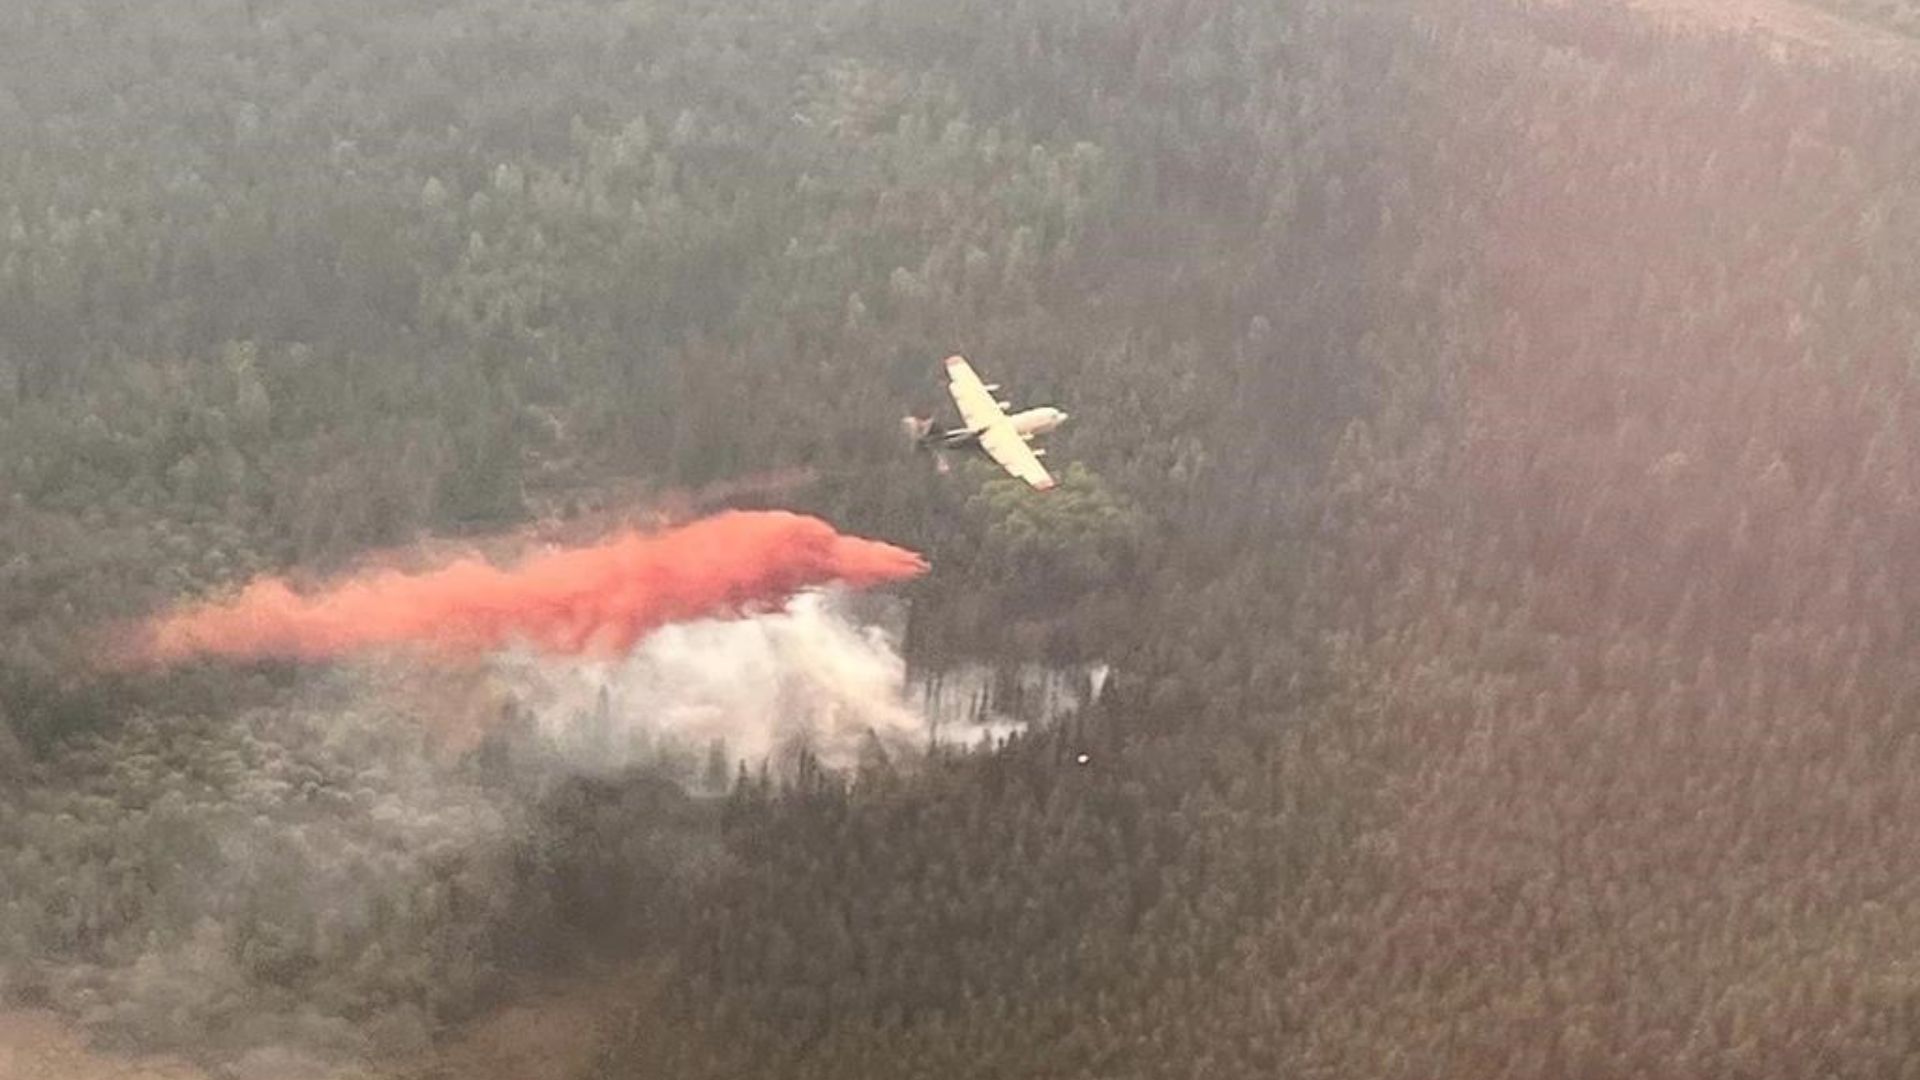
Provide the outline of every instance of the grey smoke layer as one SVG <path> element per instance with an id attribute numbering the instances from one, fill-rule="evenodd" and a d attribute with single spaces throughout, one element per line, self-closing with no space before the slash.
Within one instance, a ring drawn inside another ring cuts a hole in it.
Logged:
<path id="1" fill-rule="evenodd" d="M 750 619 L 701 622 L 668 627 L 646 639 L 632 655 L 616 661 L 545 659 L 518 652 L 497 657 L 493 665 L 514 698 L 534 717 L 544 738 L 578 770 L 620 769 L 643 762 L 703 757 L 716 745 L 724 748 L 727 761 L 782 763 L 804 746 L 829 767 L 850 767 L 870 738 L 893 752 L 914 747 L 923 737 L 924 720 L 906 705 L 906 670 L 890 634 L 876 626 L 857 624 L 842 614 L 829 594 L 803 594 L 783 611 Z"/>
<path id="2" fill-rule="evenodd" d="M 1079 706 L 1099 682 L 1084 672 L 959 670 L 911 685 L 883 610 L 856 622 L 831 595 L 805 595 L 779 614 L 666 628 L 621 661 L 550 660 L 512 652 L 467 671 L 431 671 L 397 660 L 318 670 L 281 704 L 223 718 L 142 716 L 31 769 L 16 763 L 0 803 L 0 1004 L 51 1006 L 113 1045 L 178 1051 L 252 1075 L 290 1075 L 310 1067 L 400 1056 L 422 1048 L 434 1027 L 481 1005 L 510 960 L 500 942 L 536 938 L 564 917 L 565 899 L 542 891 L 556 859 L 624 876 L 621 896 L 647 895 L 647 874 L 693 881 L 721 855 L 710 834 L 651 817 L 660 801 L 624 804 L 626 817 L 590 826 L 558 819 L 574 812 L 567 785 L 666 776 L 686 790 L 717 792 L 740 764 L 785 772 L 803 746 L 828 768 L 850 767 L 875 743 L 899 761 L 933 737 L 966 744 Z"/>
<path id="3" fill-rule="evenodd" d="M 0 789 L 0 989 L 6 1003 L 52 1006 L 110 1042 L 283 1071 L 297 1063 L 392 1057 L 421 1047 L 435 1024 L 471 1011 L 498 982 L 499 939 L 540 932 L 514 904 L 528 895 L 527 862 L 572 855 L 541 851 L 558 789 L 572 778 L 653 769 L 699 784 L 695 763 L 723 744 L 727 762 L 776 760 L 806 745 L 829 767 L 852 763 L 868 739 L 897 748 L 915 746 L 922 722 L 903 702 L 904 666 L 887 633 L 846 619 L 827 597 L 810 596 L 763 618 L 667 628 L 621 662 L 546 661 L 508 654 L 471 673 L 422 672 L 397 661 L 318 671 L 283 704 L 222 718 L 136 716 L 110 737 L 71 747 Z M 678 835 L 622 839 L 644 846 L 643 871 L 691 865 L 709 856 Z M 465 711 L 488 735 L 478 742 L 446 739 L 444 713 Z M 486 693 L 447 693 L 448 687 L 486 682 Z"/>

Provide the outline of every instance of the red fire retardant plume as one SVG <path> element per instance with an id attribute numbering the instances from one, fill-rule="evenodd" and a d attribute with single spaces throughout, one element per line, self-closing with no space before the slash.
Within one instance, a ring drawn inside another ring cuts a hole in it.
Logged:
<path id="1" fill-rule="evenodd" d="M 659 534 L 626 533 L 594 546 L 544 553 L 508 570 L 472 558 L 420 575 L 385 572 L 340 582 L 304 596 L 276 578 L 257 579 L 231 600 L 188 607 L 150 622 L 139 636 L 136 654 L 147 663 L 168 664 L 196 655 L 322 659 L 370 647 L 415 645 L 446 652 L 480 652 L 519 642 L 549 653 L 621 654 L 650 632 L 668 623 L 735 615 L 777 606 L 804 588 L 836 581 L 862 588 L 913 577 L 927 569 L 918 553 L 883 543 L 841 534 L 819 519 L 786 512 L 728 512 Z"/>

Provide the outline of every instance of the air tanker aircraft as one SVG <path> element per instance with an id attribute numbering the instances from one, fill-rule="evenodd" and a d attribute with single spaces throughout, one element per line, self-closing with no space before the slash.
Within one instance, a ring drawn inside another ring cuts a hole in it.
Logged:
<path id="1" fill-rule="evenodd" d="M 1034 437 L 1052 431 L 1068 419 L 1069 414 L 1051 406 L 1034 407 L 1009 415 L 1009 402 L 995 398 L 1000 385 L 984 383 L 964 358 L 954 355 L 945 361 L 949 389 L 965 426 L 936 433 L 931 418 L 907 417 L 903 424 L 918 446 L 938 449 L 978 446 L 1007 472 L 1038 490 L 1047 491 L 1057 484 L 1039 460 L 1047 451 L 1029 446 Z"/>

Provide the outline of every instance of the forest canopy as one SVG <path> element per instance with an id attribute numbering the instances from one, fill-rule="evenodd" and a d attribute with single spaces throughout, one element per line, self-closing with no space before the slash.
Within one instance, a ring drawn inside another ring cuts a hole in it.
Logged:
<path id="1" fill-rule="evenodd" d="M 1920 91 L 1909 76 L 1846 61 L 1800 63 L 1735 34 L 1687 35 L 1614 5 L 1457 0 L 1347 4 L 1237 0 L 731 0 L 727 3 L 16 0 L 0 12 L 0 906 L 0 996 L 57 1011 L 99 1036 L 224 1063 L 267 1044 L 371 1063 L 421 1051 L 534 971 L 563 979 L 596 962 L 649 973 L 602 1032 L 595 1077 L 1338 1076 L 1901 1076 L 1915 1059 L 1920 633 L 1920 308 Z M 412 727 L 445 692 L 366 703 L 351 671 L 199 667 L 156 678 L 98 671 L 98 628 L 270 572 L 333 573 L 374 551 L 590 518 L 630 491 L 709 491 L 763 477 L 803 476 L 770 498 L 927 553 L 935 573 L 909 591 L 908 664 L 1103 660 L 1114 674 L 1080 709 L 978 751 L 865 747 L 856 766 L 730 764 L 723 746 L 672 768 L 573 773 L 519 712 L 451 765 Z M 1024 398 L 1074 412 L 1051 443 L 1064 485 L 1045 499 L 971 465 L 943 477 L 900 443 L 897 418 L 939 405 L 938 359 L 956 351 Z"/>

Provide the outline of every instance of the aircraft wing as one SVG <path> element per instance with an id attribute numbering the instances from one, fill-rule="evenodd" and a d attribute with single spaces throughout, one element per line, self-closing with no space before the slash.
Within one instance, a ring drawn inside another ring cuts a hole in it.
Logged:
<path id="1" fill-rule="evenodd" d="M 1005 414 L 998 402 L 966 360 L 958 356 L 952 356 L 945 361 L 949 380 L 948 389 L 958 408 L 964 424 L 971 429 L 984 431 L 996 421 L 1005 419 Z"/>
<path id="2" fill-rule="evenodd" d="M 949 382 L 948 387 L 966 427 L 979 432 L 979 445 L 1009 473 L 1038 490 L 1047 490 L 1055 486 L 1055 482 L 1026 441 L 1016 430 L 997 400 L 964 358 L 954 355 L 946 360 Z"/>
<path id="3" fill-rule="evenodd" d="M 1037 490 L 1044 491 L 1053 488 L 1056 483 L 1027 442 L 1015 429 L 1010 421 L 1003 415 L 980 436 L 980 446 L 1009 473 Z"/>

